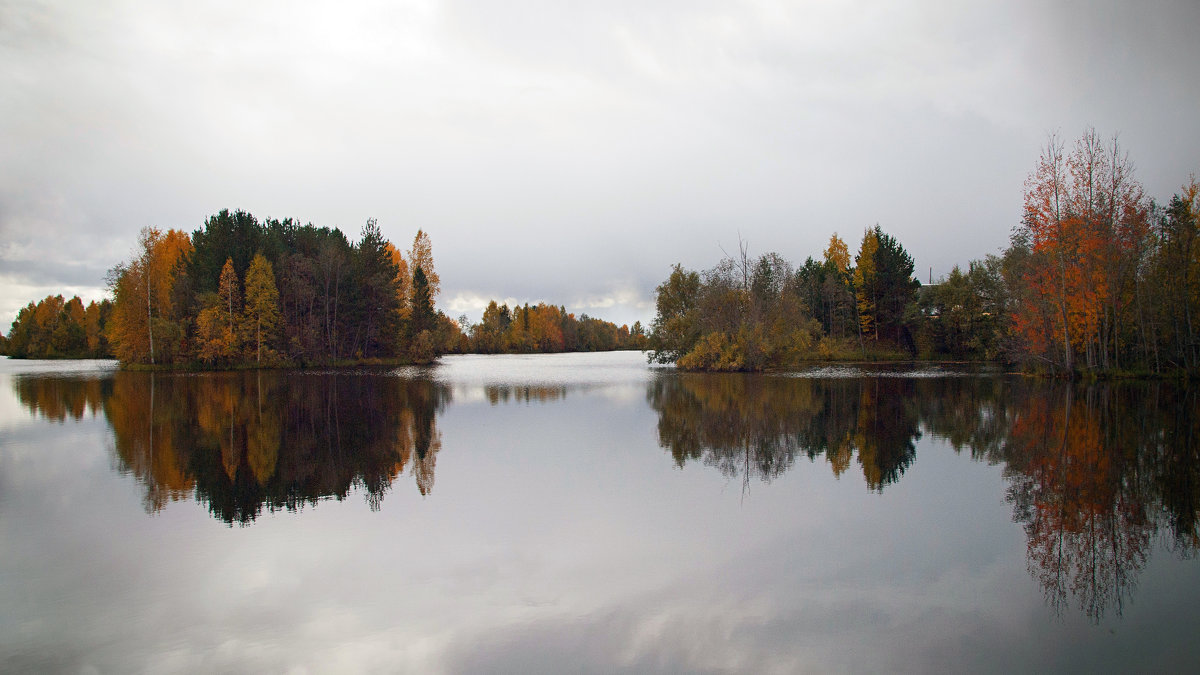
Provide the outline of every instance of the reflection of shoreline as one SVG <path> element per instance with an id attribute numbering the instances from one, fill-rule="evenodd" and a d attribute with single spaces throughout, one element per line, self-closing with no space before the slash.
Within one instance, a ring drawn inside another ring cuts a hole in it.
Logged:
<path id="1" fill-rule="evenodd" d="M 927 417 L 927 424 L 940 429 L 956 448 L 969 447 L 975 459 L 1003 465 L 1015 521 L 1026 531 L 1028 569 L 1041 585 L 1048 604 L 1060 613 L 1073 603 L 1095 623 L 1111 610 L 1120 616 L 1157 541 L 1183 557 L 1193 556 L 1200 548 L 1200 422 L 1196 415 L 1200 391 L 1167 383 L 1104 383 L 1087 386 L 1066 383 L 1014 381 L 1008 388 L 962 387 L 951 396 L 938 397 L 944 406 Z"/>
<path id="2" fill-rule="evenodd" d="M 846 379 L 826 380 L 739 374 L 668 373 L 657 377 L 648 388 L 647 399 L 659 415 L 659 443 L 670 452 L 680 466 L 693 459 L 717 468 L 725 475 L 749 481 L 752 476 L 767 482 L 787 471 L 801 454 L 811 460 L 825 454 L 835 476 L 840 476 L 856 458 L 870 490 L 879 491 L 898 480 L 915 459 L 915 441 L 920 438 L 913 401 L 914 382 L 901 379 Z"/>
<path id="3" fill-rule="evenodd" d="M 794 378 L 757 375 L 668 373 L 658 376 L 648 388 L 647 399 L 659 416 L 659 441 L 681 466 L 695 460 L 748 483 L 755 476 L 766 483 L 788 471 L 800 455 L 812 461 L 823 455 L 837 477 L 857 460 L 869 490 L 880 491 L 899 480 L 915 458 L 915 443 L 923 431 L 946 440 L 957 450 L 969 448 L 973 460 L 1005 465 L 1007 499 L 1026 534 L 1028 566 L 1051 607 L 1060 612 L 1072 601 L 1094 622 L 1110 610 L 1120 614 L 1160 532 L 1179 555 L 1192 556 L 1200 549 L 1200 423 L 1197 391 L 1157 382 L 1086 386 L 1005 378 Z"/>
<path id="4" fill-rule="evenodd" d="M 505 384 L 487 383 L 489 384 L 452 384 L 453 400 L 457 403 L 486 403 L 492 406 L 511 404 L 547 404 L 561 401 L 571 396 L 598 396 L 610 400 L 630 402 L 640 402 L 644 399 L 645 389 L 641 383 L 603 384 Z"/>
<path id="5" fill-rule="evenodd" d="M 222 521 L 250 523 L 263 511 L 294 510 L 328 497 L 344 499 L 354 487 L 361 486 L 371 507 L 376 510 L 394 481 L 408 470 L 422 495 L 432 491 L 436 458 L 442 442 L 435 420 L 449 398 L 449 389 L 429 380 L 330 373 L 298 377 L 285 371 L 243 371 L 199 376 L 121 371 L 103 379 L 21 378 L 14 384 L 20 399 L 30 410 L 53 419 L 80 418 L 85 411 L 103 411 L 113 433 L 113 449 L 122 471 L 132 473 L 145 488 L 145 507 L 153 513 L 172 501 L 199 499 Z"/>
<path id="6" fill-rule="evenodd" d="M 1014 519 L 1024 530 L 1028 568 L 1056 612 L 1077 609 L 1095 622 L 1110 612 L 1120 614 L 1157 542 L 1185 557 L 1200 552 L 1200 416 L 1200 392 L 1166 383 L 1113 383 L 1088 386 L 1000 377 L 818 379 L 736 374 L 696 374 L 661 371 L 637 389 L 657 415 L 658 440 L 680 466 L 696 461 L 743 481 L 771 481 L 794 468 L 798 458 L 824 459 L 834 476 L 860 470 L 868 490 L 880 491 L 901 480 L 916 458 L 915 444 L 922 436 L 943 439 L 958 452 L 967 449 L 972 460 L 1001 466 Z M 102 413 L 111 427 L 118 470 L 132 474 L 144 488 L 146 509 L 153 511 L 174 500 L 200 499 L 221 521 L 249 523 L 265 511 L 297 509 L 325 498 L 343 499 L 358 486 L 375 509 L 394 483 L 407 473 L 423 495 L 431 491 L 441 438 L 436 419 L 451 397 L 451 385 L 425 379 L 338 373 L 247 372 L 182 375 L 119 372 L 98 377 L 22 376 L 11 380 L 19 401 L 34 415 L 58 422 Z M 626 385 L 481 385 L 469 389 L 471 402 L 542 406 L 577 396 L 626 392 Z"/>
<path id="7" fill-rule="evenodd" d="M 504 403 L 546 403 L 560 400 L 565 398 L 567 394 L 567 386 L 543 386 L 529 385 L 515 386 L 487 385 L 483 387 L 485 397 L 491 405 L 495 406 Z"/>

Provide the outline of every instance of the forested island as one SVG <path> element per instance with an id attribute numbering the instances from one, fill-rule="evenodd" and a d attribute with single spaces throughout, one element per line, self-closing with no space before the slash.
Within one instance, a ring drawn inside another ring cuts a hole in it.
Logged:
<path id="1" fill-rule="evenodd" d="M 444 353 L 518 353 L 649 349 L 651 360 L 697 371 L 753 371 L 787 369 L 812 361 L 902 359 L 992 361 L 1056 375 L 1170 374 L 1196 376 L 1200 371 L 1200 183 L 1193 177 L 1163 206 L 1146 196 L 1116 138 L 1105 142 L 1090 128 L 1070 148 L 1051 135 L 1025 185 L 1022 218 L 1003 253 L 973 261 L 925 287 L 915 278 L 913 256 L 878 225 L 865 230 L 855 255 L 836 232 L 821 255 L 796 266 L 775 252 L 752 258 L 746 247 L 701 273 L 676 265 L 656 291 L 656 315 L 648 335 L 640 324 L 620 326 L 545 303 L 513 307 L 491 301 L 477 325 L 434 309 L 440 286 L 428 234 L 419 229 L 408 252 L 400 252 L 369 220 L 354 243 L 341 230 L 223 210 L 192 233 L 143 228 L 134 257 L 109 271 L 112 299 L 85 305 L 78 298 L 48 297 L 21 310 L 0 347 L 10 356 L 32 358 L 116 357 L 125 365 L 163 365 L 211 368 L 379 363 L 427 363 Z"/>
<path id="2" fill-rule="evenodd" d="M 9 334 L 0 345 L 8 355 L 21 358 L 118 358 L 124 365 L 208 368 L 299 366 L 374 363 L 428 363 L 444 352 L 514 353 L 643 349 L 647 339 L 638 323 L 632 329 L 542 303 L 511 308 L 490 302 L 479 325 L 469 325 L 465 317 L 454 320 L 434 308 L 440 286 L 429 235 L 419 229 L 408 252 L 402 252 L 382 236 L 374 219 L 363 227 L 359 241 L 353 243 L 339 230 L 286 220 L 259 220 L 247 212 L 222 210 L 189 235 L 181 230 L 142 229 L 134 257 L 110 270 L 107 281 L 113 297 L 85 307 L 78 297 L 51 296 L 20 310 Z"/>
<path id="3" fill-rule="evenodd" d="M 827 360 L 938 359 L 999 361 L 1029 370 L 1059 375 L 1200 374 L 1200 185 L 1193 176 L 1164 207 L 1146 196 L 1116 138 L 1106 142 L 1089 129 L 1066 151 L 1064 143 L 1052 135 L 1025 185 L 1023 217 L 1002 254 L 970 262 L 965 271 L 957 267 L 938 283 L 923 287 L 913 276 L 913 259 L 899 242 L 877 226 L 866 230 L 853 261 L 846 243 L 835 232 L 819 260 L 810 256 L 798 267 L 773 252 L 753 259 L 742 244 L 739 253 L 700 273 L 677 266 L 656 290 L 656 315 L 650 332 L 651 359 L 691 371 L 754 371 L 791 368 L 806 362 Z"/>

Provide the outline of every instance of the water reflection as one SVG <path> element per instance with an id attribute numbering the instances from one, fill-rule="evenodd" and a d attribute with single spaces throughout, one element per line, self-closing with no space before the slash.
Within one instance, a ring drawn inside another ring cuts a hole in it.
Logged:
<path id="1" fill-rule="evenodd" d="M 1026 534 L 1028 571 L 1040 582 L 1048 604 L 1060 613 L 1072 604 L 1096 623 L 1111 609 L 1119 615 L 1132 594 L 1156 540 L 1183 557 L 1194 557 L 1200 540 L 1200 429 L 1197 422 L 1197 390 L 1162 383 L 1104 383 L 1086 386 L 1057 382 L 967 380 L 924 397 L 923 422 L 959 449 L 968 448 L 974 458 L 1003 466 L 1008 485 L 1006 497 Z"/>
<path id="2" fill-rule="evenodd" d="M 1200 542 L 1200 426 L 1197 392 L 1163 383 L 1104 384 L 1088 386 L 997 377 L 917 379 L 875 378 L 796 379 L 779 377 L 690 375 L 659 376 L 649 389 L 648 400 L 659 416 L 659 440 L 679 465 L 698 460 L 748 484 L 752 476 L 768 482 L 793 467 L 796 457 L 825 458 L 836 477 L 857 461 L 869 490 L 879 491 L 898 481 L 915 459 L 915 443 L 924 431 L 970 453 L 974 460 L 1003 465 L 1013 517 L 1026 531 L 1028 569 L 1043 589 L 1048 604 L 1059 612 L 1072 604 L 1097 623 L 1110 608 L 1119 615 L 1133 591 L 1157 536 L 1181 556 L 1194 556 Z"/>
<path id="3" fill-rule="evenodd" d="M 528 385 L 512 386 L 489 384 L 484 387 L 484 395 L 492 406 L 509 403 L 545 403 L 560 400 L 567 396 L 567 387 L 560 385 Z"/>
<path id="4" fill-rule="evenodd" d="M 1167 386 L 1106 385 L 1082 388 L 1061 384 L 1029 390 L 1020 409 L 1015 411 L 1003 455 L 1015 519 L 1025 527 L 1030 573 L 1039 580 L 1049 604 L 1061 612 L 1073 598 L 1078 609 L 1097 622 L 1110 607 L 1119 615 L 1136 586 L 1138 574 L 1145 566 L 1155 538 L 1160 533 L 1169 547 L 1189 557 L 1195 553 L 1197 541 L 1198 456 L 1195 429 L 1196 393 Z"/>
<path id="5" fill-rule="evenodd" d="M 747 486 L 753 476 L 767 482 L 791 468 L 797 456 L 826 457 L 835 476 L 841 476 L 856 458 L 869 488 L 875 492 L 898 480 L 915 459 L 915 443 L 920 437 L 916 405 L 916 381 L 896 378 L 858 379 L 798 379 L 752 375 L 674 374 L 657 377 L 648 390 L 648 401 L 659 416 L 659 441 L 680 466 L 694 459 L 715 467 L 728 477 L 740 477 Z"/>
<path id="6" fill-rule="evenodd" d="M 96 415 L 100 411 L 103 399 L 102 387 L 109 382 L 96 378 L 83 378 L 35 376 L 14 378 L 14 389 L 19 401 L 29 410 L 32 416 L 60 422 L 70 419 L 78 420 L 87 415 Z"/>
<path id="7" fill-rule="evenodd" d="M 1190 558 L 1200 547 L 1200 406 L 1197 390 L 1161 383 L 1119 383 L 1088 386 L 1005 377 L 884 378 L 797 378 L 664 372 L 650 379 L 645 399 L 657 417 L 657 440 L 679 466 L 698 461 L 744 483 L 774 481 L 805 459 L 838 477 L 860 471 L 868 491 L 881 492 L 902 479 L 916 461 L 916 446 L 922 436 L 938 438 L 975 460 L 1002 467 L 1013 519 L 1024 530 L 1027 568 L 1056 612 L 1074 608 L 1097 623 L 1109 612 L 1122 613 L 1156 545 Z M 409 475 L 421 495 L 431 492 L 441 441 L 437 418 L 450 400 L 450 385 L 419 377 L 271 372 L 175 375 L 122 372 L 95 378 L 23 376 L 12 379 L 20 402 L 35 416 L 58 422 L 101 413 L 112 429 L 113 453 L 118 469 L 137 477 L 147 511 L 155 512 L 172 501 L 197 499 L 225 523 L 250 523 L 264 511 L 295 510 L 325 498 L 343 499 L 358 486 L 374 510 L 397 479 Z M 510 386 L 480 385 L 489 404 L 552 405 L 588 389 L 567 384 Z"/>
<path id="8" fill-rule="evenodd" d="M 120 471 L 131 473 L 145 489 L 144 505 L 152 513 L 172 501 L 195 498 L 207 505 L 213 515 L 228 523 L 250 523 L 263 511 L 294 510 L 328 497 L 344 499 L 355 486 L 362 486 L 371 509 L 376 510 L 395 480 L 408 472 L 423 496 L 433 490 L 436 459 L 442 443 L 435 419 L 449 397 L 448 388 L 427 379 L 343 374 L 304 374 L 248 371 L 197 376 L 118 372 L 111 379 L 17 378 L 14 385 L 21 401 L 34 413 L 59 420 L 101 410 L 113 430 L 113 448 Z"/>

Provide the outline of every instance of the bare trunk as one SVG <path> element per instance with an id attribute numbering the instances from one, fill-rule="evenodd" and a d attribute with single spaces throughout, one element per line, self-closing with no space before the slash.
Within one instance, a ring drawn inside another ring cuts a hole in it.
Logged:
<path id="1" fill-rule="evenodd" d="M 1194 354 L 1196 339 L 1194 334 L 1190 303 L 1191 292 L 1190 284 L 1186 284 L 1189 292 L 1184 299 L 1184 308 L 1185 322 L 1187 330 L 1187 340 L 1183 352 L 1185 367 L 1188 371 L 1196 369 L 1196 359 Z"/>
<path id="2" fill-rule="evenodd" d="M 336 327 L 337 319 L 338 303 L 340 292 L 340 276 L 335 276 L 334 283 L 333 325 L 331 328 L 333 339 L 331 344 L 333 357 L 336 359 L 338 354 L 338 348 L 337 341 L 339 338 Z"/>
<path id="3" fill-rule="evenodd" d="M 1073 370 L 1072 347 L 1069 334 L 1068 321 L 1068 315 L 1066 301 L 1067 294 L 1066 285 L 1065 263 L 1062 259 L 1061 252 L 1059 264 L 1060 270 L 1060 295 L 1059 299 L 1060 311 L 1060 317 L 1063 335 L 1064 349 L 1064 368 L 1069 372 Z"/>
<path id="4" fill-rule="evenodd" d="M 147 326 L 149 342 L 150 361 L 152 365 L 155 363 L 153 337 L 152 314 L 151 291 L 151 285 L 149 265 L 147 264 L 143 270 L 143 274 L 145 279 L 147 296 Z"/>

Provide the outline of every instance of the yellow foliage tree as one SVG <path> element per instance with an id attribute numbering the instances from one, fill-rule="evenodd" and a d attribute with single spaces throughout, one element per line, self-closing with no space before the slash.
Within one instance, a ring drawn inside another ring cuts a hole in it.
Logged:
<path id="1" fill-rule="evenodd" d="M 877 307 L 875 294 L 876 268 L 875 254 L 878 249 L 879 243 L 877 230 L 868 228 L 864 234 L 859 253 L 855 260 L 854 283 L 859 315 L 860 328 L 863 336 L 868 337 L 876 337 L 875 331 Z"/>
<path id="2" fill-rule="evenodd" d="M 850 256 L 847 245 L 836 232 L 832 234 L 828 247 L 824 250 L 824 261 L 833 263 L 837 270 L 844 275 L 848 275 L 850 264 Z"/>
<path id="3" fill-rule="evenodd" d="M 271 346 L 275 344 L 279 326 L 279 297 L 272 266 L 261 253 L 255 255 L 246 274 L 245 283 L 245 303 L 242 324 L 245 334 L 244 344 L 247 357 L 252 354 L 256 362 L 262 364 L 264 349 L 269 361 L 275 355 Z M 222 279 L 226 276 L 223 270 Z"/>

